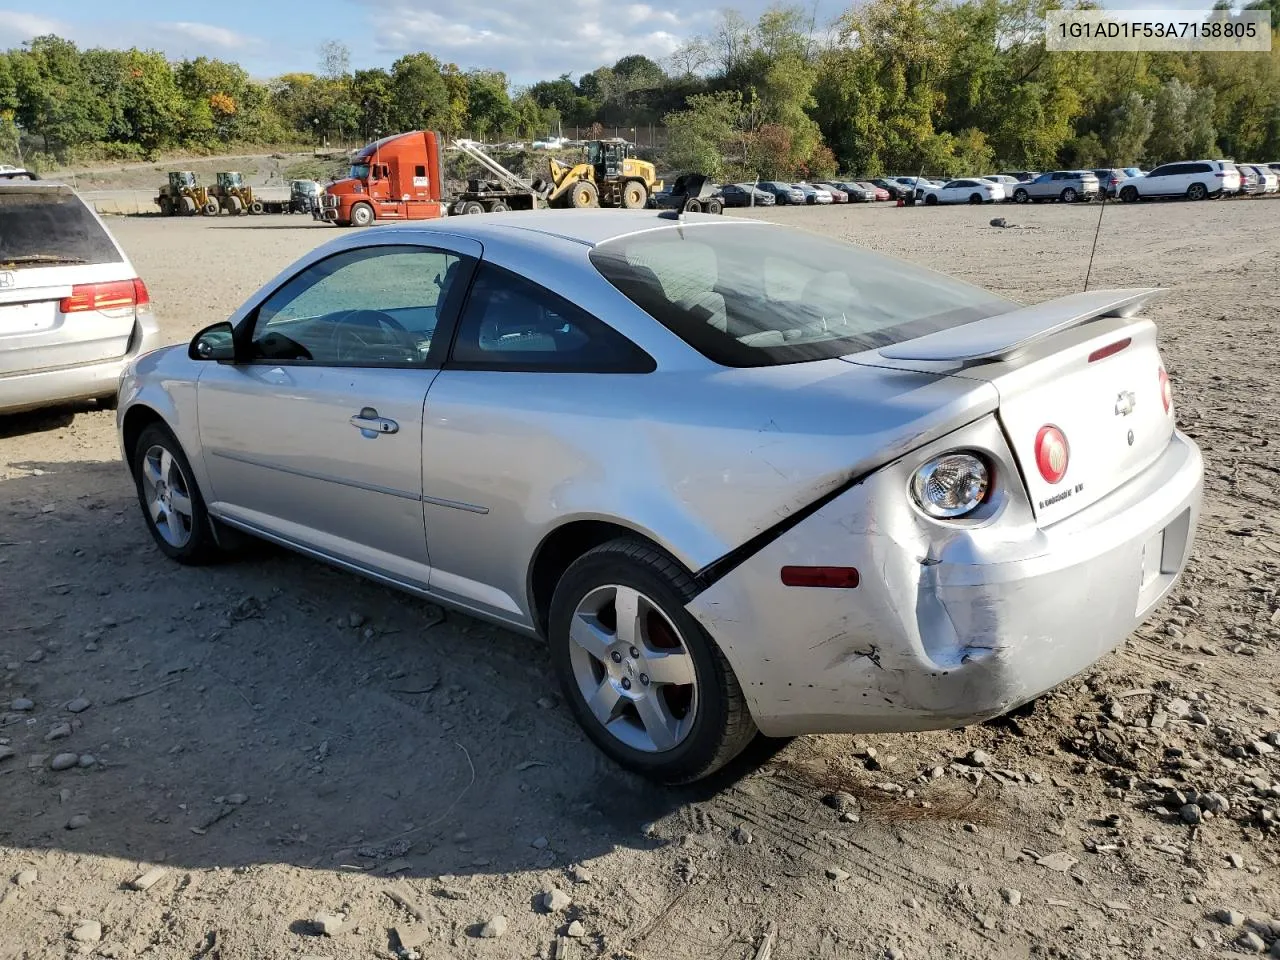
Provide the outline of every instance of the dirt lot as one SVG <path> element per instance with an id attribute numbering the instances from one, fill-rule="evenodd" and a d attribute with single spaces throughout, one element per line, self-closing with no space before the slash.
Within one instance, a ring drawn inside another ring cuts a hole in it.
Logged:
<path id="1" fill-rule="evenodd" d="M 112 413 L 82 408 L 0 420 L 0 958 L 81 956 L 258 960 L 268 957 L 639 957 L 648 960 L 736 960 L 814 958 L 1214 957 L 1264 952 L 1280 937 L 1280 614 L 1277 610 L 1280 395 L 1280 202 L 1263 200 L 1107 208 L 1093 285 L 1163 285 L 1171 291 L 1155 305 L 1181 425 L 1204 446 L 1208 484 L 1201 535 L 1184 583 L 1119 653 L 1012 718 L 953 732 L 764 743 L 725 777 L 692 791 L 661 791 L 603 762 L 556 699 L 539 644 L 274 550 L 214 569 L 186 570 L 164 560 L 148 538 L 117 452 Z M 1035 302 L 1080 288 L 1099 207 L 900 209 L 884 207 L 781 210 L 769 216 L 911 258 Z M 175 342 L 227 313 L 292 259 L 335 233 L 307 220 L 267 217 L 245 222 L 119 218 L 111 223 L 149 284 L 166 333 Z M 145 891 L 130 883 L 156 866 L 164 871 Z M 538 895 L 554 888 L 566 894 L 548 911 Z"/>

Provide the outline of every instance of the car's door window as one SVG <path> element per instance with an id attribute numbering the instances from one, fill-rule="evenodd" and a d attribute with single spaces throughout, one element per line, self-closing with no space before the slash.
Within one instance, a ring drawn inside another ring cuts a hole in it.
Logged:
<path id="1" fill-rule="evenodd" d="M 256 310 L 249 353 L 252 359 L 332 365 L 419 365 L 426 360 L 441 307 L 461 272 L 464 259 L 457 254 L 419 246 L 379 245 L 345 251 L 310 265 L 278 289 Z"/>
<path id="2" fill-rule="evenodd" d="M 1156 168 L 1146 175 L 1149 178 L 1156 178 L 1173 175 L 1174 173 L 1174 165 L 1165 165 Z"/>
<path id="3" fill-rule="evenodd" d="M 560 296 L 526 278 L 489 263 L 480 264 L 467 303 L 460 318 L 449 365 L 457 368 L 565 372 L 648 372 L 656 367 L 650 357 L 618 332 Z"/>

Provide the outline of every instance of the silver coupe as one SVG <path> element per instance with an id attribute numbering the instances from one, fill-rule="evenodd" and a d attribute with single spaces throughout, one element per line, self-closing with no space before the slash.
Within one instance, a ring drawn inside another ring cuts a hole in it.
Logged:
<path id="1" fill-rule="evenodd" d="M 118 435 L 157 546 L 181 563 L 208 561 L 248 533 L 545 640 L 569 705 L 593 740 L 619 763 L 666 782 L 693 781 L 727 763 L 756 735 L 921 730 L 960 726 L 1001 714 L 1077 674 L 1118 645 L 1176 583 L 1193 543 L 1204 474 L 1198 447 L 1178 430 L 1154 324 L 1138 314 L 1157 290 L 1093 290 L 1029 306 L 851 244 L 748 219 L 641 211 L 553 211 L 457 218 L 348 233 L 307 255 L 263 287 L 228 320 L 129 364 L 119 386 Z"/>

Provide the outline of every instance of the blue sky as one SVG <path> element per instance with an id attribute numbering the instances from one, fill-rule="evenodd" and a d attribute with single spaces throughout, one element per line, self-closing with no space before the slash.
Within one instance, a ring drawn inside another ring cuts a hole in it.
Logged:
<path id="1" fill-rule="evenodd" d="M 467 69 L 481 67 L 504 70 L 519 85 L 568 73 L 576 76 L 631 53 L 642 53 L 660 61 L 689 36 L 710 32 L 716 9 L 694 0 L 665 0 L 660 7 L 640 0 L 255 0 L 211 0 L 159 4 L 137 0 L 49 0 L 40 4 L 24 3 L 5 9 L 15 0 L 0 0 L 0 49 L 11 47 L 42 33 L 55 33 L 85 46 L 158 48 L 173 58 L 204 55 L 237 61 L 261 80 L 289 71 L 316 71 L 319 45 L 337 38 L 351 48 L 353 67 L 387 66 L 402 53 L 424 50 Z M 1113 0 L 1105 5 L 1121 9 L 1204 9 L 1208 0 Z M 821 25 L 849 7 L 848 0 L 818 0 L 818 21 Z M 751 19 L 768 5 L 768 0 L 744 0 L 733 5 Z"/>

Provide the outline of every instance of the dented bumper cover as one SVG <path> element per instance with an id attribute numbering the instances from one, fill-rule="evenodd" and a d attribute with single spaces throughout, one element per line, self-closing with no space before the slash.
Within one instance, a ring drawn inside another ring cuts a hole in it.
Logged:
<path id="1" fill-rule="evenodd" d="M 1085 669 L 1120 644 L 1177 582 L 1189 554 L 1199 515 L 1203 478 L 1202 456 L 1193 441 L 1178 432 L 1148 469 L 1081 512 L 1042 529 L 1031 514 L 1015 464 L 994 417 L 987 417 L 869 475 L 711 585 L 687 606 L 713 636 L 736 671 L 758 726 L 766 735 L 942 729 L 986 720 L 1034 698 Z M 938 453 L 970 445 L 995 453 L 995 470 L 1008 472 L 991 515 L 970 524 L 938 522 L 926 517 L 911 504 L 907 481 L 916 467 Z M 855 566 L 861 582 L 853 589 L 786 587 L 780 581 L 780 568 L 790 564 Z"/>

